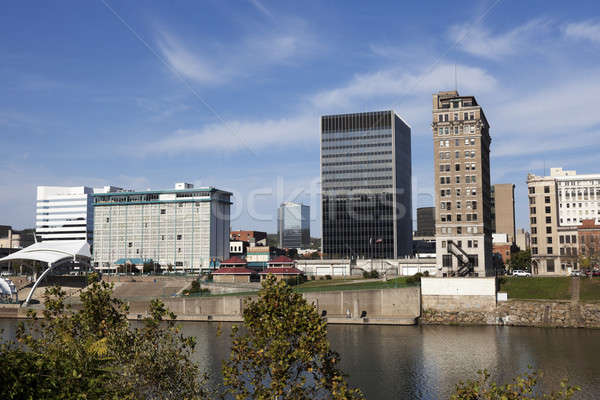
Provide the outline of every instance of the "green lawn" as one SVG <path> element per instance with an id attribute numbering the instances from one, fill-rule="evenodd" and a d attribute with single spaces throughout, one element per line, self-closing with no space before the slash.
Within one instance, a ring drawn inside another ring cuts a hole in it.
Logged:
<path id="1" fill-rule="evenodd" d="M 300 293 L 348 290 L 357 290 L 380 289 L 403 287 L 412 286 L 406 282 L 407 277 L 401 277 L 399 278 L 391 279 L 387 281 L 375 280 L 376 279 L 354 283 L 350 282 L 342 284 L 330 285 L 313 285 L 314 281 L 310 281 L 294 287 Z"/>
<path id="2" fill-rule="evenodd" d="M 580 300 L 583 301 L 592 301 L 590 302 L 600 301 L 600 278 L 596 277 L 591 279 L 589 278 L 581 278 L 580 283 Z"/>
<path id="3" fill-rule="evenodd" d="M 507 292 L 509 299 L 537 299 L 560 300 L 566 300 L 570 299 L 570 282 L 572 278 L 566 277 L 502 277 L 500 285 L 500 291 Z"/>

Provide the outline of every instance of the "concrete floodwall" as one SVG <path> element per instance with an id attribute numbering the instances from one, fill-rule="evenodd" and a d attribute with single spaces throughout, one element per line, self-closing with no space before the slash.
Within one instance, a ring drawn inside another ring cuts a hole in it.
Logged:
<path id="1" fill-rule="evenodd" d="M 320 312 L 326 310 L 328 316 L 345 316 L 349 310 L 352 317 L 358 317 L 365 310 L 369 318 L 386 317 L 418 317 L 420 314 L 420 299 L 418 286 L 410 288 L 347 291 L 312 293 L 308 293 L 304 294 L 304 298 L 309 302 L 314 304 Z"/>
<path id="2" fill-rule="evenodd" d="M 303 295 L 308 302 L 314 304 L 319 313 L 326 309 L 328 316 L 345 316 L 348 309 L 354 319 L 359 317 L 362 311 L 366 311 L 369 318 L 391 318 L 410 317 L 414 318 L 420 316 L 420 299 L 418 286 L 407 288 L 347 291 L 308 293 Z M 223 296 L 219 297 L 178 298 L 163 300 L 169 310 L 182 317 L 198 317 L 198 319 L 209 319 L 209 317 L 232 320 L 241 319 L 245 298 L 250 296 Z M 147 310 L 148 302 L 129 302 L 130 314 L 144 314 Z"/>
<path id="3" fill-rule="evenodd" d="M 454 311 L 465 311 L 469 310 L 482 311 L 491 311 L 495 310 L 496 304 L 496 277 L 488 278 L 421 278 L 421 284 L 422 306 L 423 310 Z"/>

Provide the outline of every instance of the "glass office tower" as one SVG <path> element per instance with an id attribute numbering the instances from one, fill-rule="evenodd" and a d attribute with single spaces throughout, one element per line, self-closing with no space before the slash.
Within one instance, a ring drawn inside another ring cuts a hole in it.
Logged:
<path id="1" fill-rule="evenodd" d="M 322 250 L 326 258 L 396 258 L 412 254 L 411 149 L 411 129 L 393 110 L 352 114 L 321 116 L 321 173 L 322 195 Z"/>
<path id="2" fill-rule="evenodd" d="M 310 210 L 309 206 L 304 205 L 292 202 L 283 202 L 278 211 L 278 231 L 280 248 L 308 248 L 310 244 Z"/>

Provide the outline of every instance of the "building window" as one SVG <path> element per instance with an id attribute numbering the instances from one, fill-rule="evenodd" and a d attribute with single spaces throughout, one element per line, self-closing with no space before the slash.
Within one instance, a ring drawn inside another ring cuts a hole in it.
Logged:
<path id="1" fill-rule="evenodd" d="M 577 237 L 576 235 L 572 235 L 572 243 L 575 244 L 577 243 Z"/>
<path id="2" fill-rule="evenodd" d="M 550 202 L 550 196 L 545 196 L 545 203 L 549 204 Z"/>
<path id="3" fill-rule="evenodd" d="M 106 218 L 106 223 L 109 223 L 110 222 L 110 218 Z"/>
<path id="4" fill-rule="evenodd" d="M 537 223 L 536 218 L 537 217 L 532 217 L 531 216 L 530 221 L 532 225 Z"/>
<path id="5" fill-rule="evenodd" d="M 549 224 L 551 223 L 551 218 L 550 216 L 546 216 L 545 219 L 546 223 Z"/>
<path id="6" fill-rule="evenodd" d="M 547 272 L 554 272 L 555 270 L 554 260 L 548 260 L 547 259 L 546 264 L 547 269 L 546 267 Z M 551 254 L 551 252 L 548 253 Z"/>
<path id="7" fill-rule="evenodd" d="M 160 214 L 164 214 L 162 215 L 166 214 L 166 209 L 161 209 L 160 212 Z"/>
<path id="8" fill-rule="evenodd" d="M 537 234 L 537 227 L 532 227 L 531 230 L 531 234 Z"/>
<path id="9" fill-rule="evenodd" d="M 546 206 L 545 209 L 545 213 L 551 213 L 551 208 L 550 206 Z"/>
<path id="10" fill-rule="evenodd" d="M 132 242 L 129 242 L 128 245 L 129 248 L 133 247 L 132 246 Z"/>
<path id="11" fill-rule="evenodd" d="M 533 187 L 529 187 L 529 194 L 535 194 L 535 187 L 531 186 Z"/>
<path id="12" fill-rule="evenodd" d="M 544 186 L 544 193 L 550 193 L 550 186 Z"/>
<path id="13" fill-rule="evenodd" d="M 180 234 L 178 235 L 177 236 L 177 240 L 181 240 L 182 239 L 182 235 Z"/>
<path id="14" fill-rule="evenodd" d="M 552 232 L 552 228 L 550 227 L 546 227 L 546 232 L 547 234 L 551 234 Z"/>
<path id="15" fill-rule="evenodd" d="M 531 243 L 535 245 L 537 244 L 537 237 L 531 237 Z"/>
<path id="16" fill-rule="evenodd" d="M 455 171 L 460 171 L 460 164 L 455 164 Z"/>
<path id="17" fill-rule="evenodd" d="M 559 242 L 560 244 L 564 244 L 564 237 L 565 236 L 561 235 L 559 237 Z"/>
<path id="18" fill-rule="evenodd" d="M 551 247 L 547 247 L 547 254 L 551 255 L 552 253 L 553 255 L 553 248 Z"/>
<path id="19" fill-rule="evenodd" d="M 442 258 L 443 263 L 443 267 L 450 268 L 452 268 L 452 255 L 448 254 L 444 254 Z"/>
<path id="20" fill-rule="evenodd" d="M 536 212 L 536 208 L 534 207 L 530 207 L 530 214 L 535 214 Z"/>
<path id="21" fill-rule="evenodd" d="M 538 248 L 536 247 L 532 247 L 532 253 L 533 255 L 537 255 L 538 253 Z"/>
<path id="22" fill-rule="evenodd" d="M 547 244 L 552 244 L 552 237 L 547 237 Z"/>

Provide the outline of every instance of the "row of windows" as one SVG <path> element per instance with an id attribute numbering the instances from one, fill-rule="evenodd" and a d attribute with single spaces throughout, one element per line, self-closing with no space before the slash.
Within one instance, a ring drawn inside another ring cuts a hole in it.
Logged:
<path id="1" fill-rule="evenodd" d="M 442 159 L 450 159 L 451 157 L 451 152 L 440 152 L 439 154 L 439 158 Z M 464 154 L 465 158 L 475 158 L 476 156 L 476 152 L 474 151 L 465 151 Z M 455 151 L 455 158 L 460 158 L 460 151 Z"/>
<path id="2" fill-rule="evenodd" d="M 322 158 L 338 158 L 342 157 L 363 156 L 373 156 L 384 155 L 388 155 L 392 154 L 392 151 L 382 151 L 380 152 L 371 152 L 355 153 L 337 154 L 333 154 L 323 155 Z"/>
<path id="3" fill-rule="evenodd" d="M 451 182 L 451 177 L 447 176 L 443 177 L 440 177 L 440 184 L 450 184 Z M 469 175 L 465 176 L 465 183 L 476 183 L 476 176 L 467 176 Z M 455 183 L 460 185 L 461 181 L 461 177 L 459 176 L 455 176 Z"/>
<path id="4" fill-rule="evenodd" d="M 477 201 L 467 201 L 465 202 L 466 206 L 466 209 L 472 210 L 476 210 L 477 208 Z M 451 205 L 452 203 L 448 201 L 449 202 L 441 202 L 439 207 L 443 210 L 451 210 L 452 206 Z M 456 201 L 456 209 L 461 209 L 462 205 L 461 201 Z"/>
<path id="5" fill-rule="evenodd" d="M 463 134 L 463 127 L 461 124 L 460 126 L 448 127 L 439 127 L 437 130 L 438 135 L 441 136 L 447 136 L 453 133 L 454 135 L 458 135 Z M 464 129 L 464 133 L 469 133 L 474 134 L 475 132 L 475 128 L 474 124 L 469 126 L 465 126 Z M 435 133 L 435 128 L 434 131 Z"/>
<path id="6" fill-rule="evenodd" d="M 356 161 L 340 162 L 324 163 L 321 165 L 326 166 L 338 166 L 353 165 L 374 164 L 389 163 L 393 161 L 390 159 L 382 159 L 380 160 L 376 160 Z"/>
<path id="7" fill-rule="evenodd" d="M 439 164 L 440 172 L 449 172 L 451 169 L 451 165 L 449 164 Z M 464 166 L 465 170 L 470 171 L 475 171 L 476 169 L 476 164 L 474 163 L 465 163 Z M 461 169 L 461 164 L 455 164 L 454 166 L 455 171 L 460 171 Z"/>
<path id="8" fill-rule="evenodd" d="M 463 120 L 474 120 L 474 112 L 464 112 L 462 116 L 463 116 Z M 438 122 L 448 122 L 449 118 L 449 114 L 445 113 L 447 114 L 438 114 Z M 453 120 L 454 121 L 459 121 L 460 115 L 461 114 L 457 112 L 452 114 Z"/>
<path id="9" fill-rule="evenodd" d="M 340 186 L 323 188 L 329 191 L 340 190 L 353 190 L 374 189 L 392 189 L 394 185 L 368 185 L 364 186 Z"/>
<path id="10" fill-rule="evenodd" d="M 477 221 L 478 215 L 477 213 L 468 213 L 470 214 L 465 214 L 466 218 L 465 220 L 468 222 L 475 221 Z M 452 222 L 452 214 L 440 214 L 440 218 L 441 222 Z M 462 214 L 456 214 L 456 222 L 462 222 Z"/>
<path id="11" fill-rule="evenodd" d="M 466 229 L 467 234 L 474 234 L 478 233 L 478 228 L 475 226 L 467 226 Z M 439 232 L 446 234 L 452 234 L 453 232 L 453 228 L 451 227 L 441 227 Z M 462 234 L 462 227 L 457 227 L 456 229 L 457 233 Z"/>
<path id="12" fill-rule="evenodd" d="M 322 142 L 335 142 L 340 141 L 361 140 L 376 139 L 387 138 L 391 138 L 392 134 L 390 133 L 388 134 L 373 135 L 359 136 L 350 136 L 338 138 L 335 138 L 323 139 Z"/>
<path id="13" fill-rule="evenodd" d="M 323 133 L 336 132 L 358 131 L 391 129 L 392 123 L 391 118 L 393 117 L 389 111 L 384 111 L 382 112 L 372 112 L 356 114 L 322 116 L 321 123 Z"/>
<path id="14" fill-rule="evenodd" d="M 440 140 L 439 143 L 440 147 L 450 147 L 452 141 L 448 140 Z M 464 139 L 464 145 L 474 145 L 476 144 L 476 140 L 474 138 L 468 139 Z M 455 138 L 454 142 L 454 146 L 461 146 L 461 140 Z"/>
<path id="15" fill-rule="evenodd" d="M 476 196 L 478 191 L 474 188 L 466 188 L 465 190 L 465 194 L 467 195 Z M 447 197 L 451 196 L 451 189 L 441 189 L 440 192 L 440 197 Z M 455 189 L 456 193 L 456 196 L 459 197 L 462 195 L 462 191 L 459 187 Z"/>
<path id="16" fill-rule="evenodd" d="M 533 225 L 537 224 L 537 218 L 535 217 L 531 217 L 530 219 L 531 225 Z M 549 224 L 553 221 L 551 221 L 551 216 L 546 216 L 545 218 L 545 222 L 548 224 Z"/>
<path id="17" fill-rule="evenodd" d="M 538 251 L 538 247 L 532 247 L 531 250 L 533 255 L 535 255 L 539 254 Z M 551 255 L 553 254 L 553 248 L 551 247 L 547 247 L 546 250 L 546 254 Z M 547 260 L 550 261 L 554 261 L 552 260 Z"/>
<path id="18" fill-rule="evenodd" d="M 393 176 L 375 176 L 377 177 L 360 178 L 356 177 L 352 178 L 326 179 L 323 180 L 323 183 L 342 182 L 349 182 L 354 181 L 359 182 L 363 182 L 366 180 L 370 181 L 381 180 L 391 180 Z"/>
<path id="19" fill-rule="evenodd" d="M 388 147 L 392 146 L 392 142 L 385 142 L 383 143 L 378 143 L 360 144 L 354 145 L 332 146 L 326 146 L 322 147 L 322 150 L 331 150 L 352 149 L 362 148 L 381 147 Z"/>
<path id="20" fill-rule="evenodd" d="M 356 173 L 377 172 L 391 172 L 393 168 L 374 168 L 372 169 L 359 169 L 341 170 L 329 171 L 323 172 L 323 175 L 335 174 Z"/>
<path id="21" fill-rule="evenodd" d="M 549 206 L 545 206 L 545 213 L 549 214 L 550 212 L 551 214 L 551 207 Z M 530 213 L 532 214 L 536 214 L 536 207 L 530 207 Z"/>
<path id="22" fill-rule="evenodd" d="M 535 186 L 530 186 L 529 189 L 529 194 L 535 194 Z M 550 186 L 544 186 L 544 193 L 550 193 Z"/>
<path id="23" fill-rule="evenodd" d="M 466 240 L 467 248 L 478 248 L 478 240 Z M 457 244 L 456 245 L 457 247 L 462 248 L 462 241 L 460 240 L 451 243 Z M 443 249 L 447 247 L 447 245 L 446 241 L 442 241 L 441 245 Z"/>

